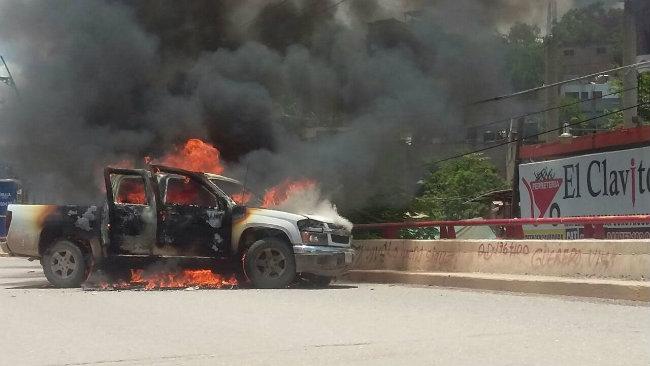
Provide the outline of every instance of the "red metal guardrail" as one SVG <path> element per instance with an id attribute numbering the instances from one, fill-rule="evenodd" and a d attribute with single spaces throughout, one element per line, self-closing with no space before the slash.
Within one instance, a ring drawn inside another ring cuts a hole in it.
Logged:
<path id="1" fill-rule="evenodd" d="M 504 233 L 503 238 L 514 239 L 524 239 L 524 233 L 522 225 L 563 224 L 583 225 L 583 230 L 584 238 L 605 239 L 605 233 L 604 224 L 639 223 L 650 223 L 650 215 L 626 215 L 624 216 L 594 216 L 572 217 L 548 218 L 494 219 L 472 220 L 444 221 L 410 221 L 394 223 L 354 224 L 354 230 L 380 230 L 384 238 L 389 239 L 399 238 L 399 233 L 400 229 L 431 227 L 440 227 L 440 239 L 452 239 L 456 238 L 455 226 L 494 226 L 503 228 Z"/>

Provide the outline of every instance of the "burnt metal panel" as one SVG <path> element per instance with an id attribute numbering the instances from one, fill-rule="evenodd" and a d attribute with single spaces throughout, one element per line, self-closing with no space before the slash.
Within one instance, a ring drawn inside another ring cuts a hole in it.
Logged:
<path id="1" fill-rule="evenodd" d="M 108 209 L 108 221 L 107 236 L 109 241 L 108 250 L 109 254 L 152 254 L 152 248 L 156 240 L 158 218 L 157 213 L 156 194 L 152 177 L 149 171 L 138 169 L 125 169 L 105 168 L 105 180 Z M 143 204 L 116 203 L 115 191 L 124 177 L 140 177 L 144 184 L 144 191 L 145 199 Z"/>
<path id="2" fill-rule="evenodd" d="M 217 192 L 207 179 L 202 175 L 171 168 L 155 167 L 159 193 L 159 217 L 158 240 L 153 250 L 153 255 L 224 257 L 229 254 L 231 233 L 230 212 L 231 208 L 220 192 Z M 188 179 L 197 183 L 214 197 L 217 207 L 203 207 L 187 204 L 166 204 L 166 199 L 168 184 L 171 179 Z"/>

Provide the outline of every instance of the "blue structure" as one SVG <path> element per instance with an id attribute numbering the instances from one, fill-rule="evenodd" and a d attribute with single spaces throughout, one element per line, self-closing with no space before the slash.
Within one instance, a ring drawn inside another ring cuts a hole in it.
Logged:
<path id="1" fill-rule="evenodd" d="M 12 203 L 21 203 L 22 189 L 20 181 L 13 179 L 0 179 L 0 238 L 5 238 L 7 234 L 6 225 L 7 206 Z"/>

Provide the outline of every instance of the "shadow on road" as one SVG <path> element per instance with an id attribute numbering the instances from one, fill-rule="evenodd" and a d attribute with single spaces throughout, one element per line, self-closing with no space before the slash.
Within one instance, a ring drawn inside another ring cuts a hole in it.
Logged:
<path id="1" fill-rule="evenodd" d="M 20 282 L 8 284 L 7 285 L 6 289 L 56 289 L 49 282 L 45 281 L 23 281 L 25 282 Z"/>
<path id="2" fill-rule="evenodd" d="M 28 273 L 9 274 L 1 275 L 0 278 L 5 279 L 17 279 L 38 278 L 43 278 L 44 274 L 40 271 L 33 270 L 31 271 L 26 272 Z"/>
<path id="3" fill-rule="evenodd" d="M 300 285 L 294 286 L 289 287 L 289 289 L 302 290 L 336 290 L 355 289 L 359 287 L 357 286 L 351 285 L 347 285 L 339 284 L 341 285 L 334 284 L 332 285 L 327 286 L 329 287 L 316 287 L 305 285 L 304 286 Z"/>

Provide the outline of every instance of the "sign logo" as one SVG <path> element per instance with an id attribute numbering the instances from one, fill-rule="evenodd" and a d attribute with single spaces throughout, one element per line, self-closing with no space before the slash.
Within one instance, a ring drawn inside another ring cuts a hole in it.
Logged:
<path id="1" fill-rule="evenodd" d="M 539 209 L 539 218 L 544 217 L 548 209 L 553 201 L 563 182 L 562 178 L 555 178 L 554 171 L 545 167 L 541 170 L 534 173 L 535 177 L 535 181 L 529 182 L 524 178 L 521 178 L 529 194 L 531 205 L 530 210 L 531 214 L 531 218 L 535 218 L 535 212 L 533 204 Z"/>

